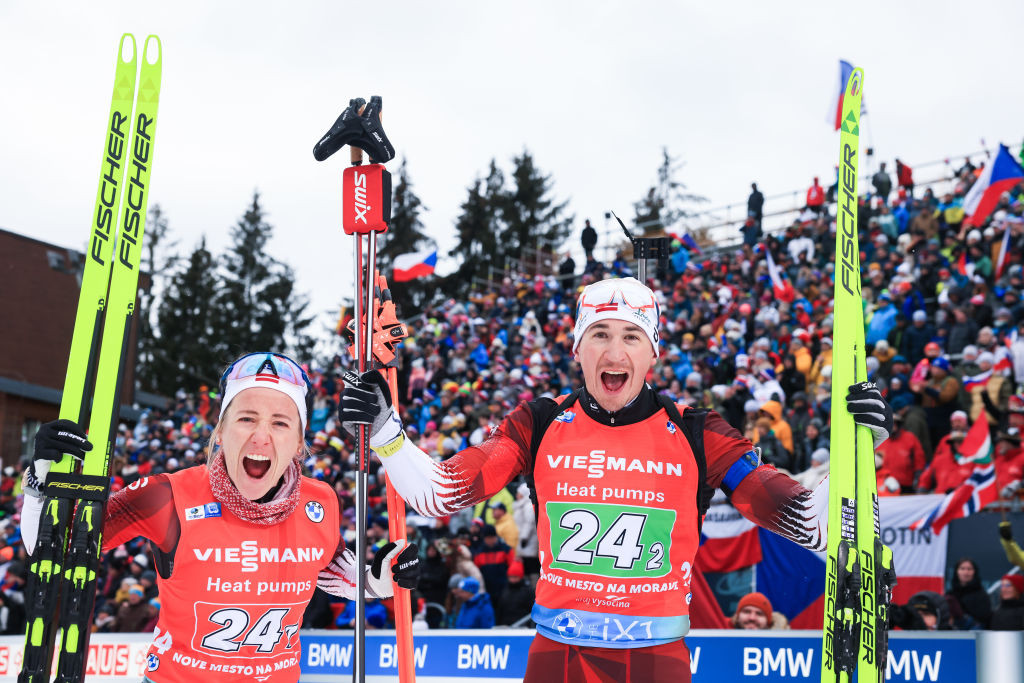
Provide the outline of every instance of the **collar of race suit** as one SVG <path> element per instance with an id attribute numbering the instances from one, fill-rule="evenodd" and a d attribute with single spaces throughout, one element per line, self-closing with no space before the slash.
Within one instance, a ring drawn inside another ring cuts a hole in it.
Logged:
<path id="1" fill-rule="evenodd" d="M 610 412 L 601 407 L 587 392 L 585 387 L 581 390 L 578 402 L 588 416 L 601 424 L 609 426 L 622 426 L 636 423 L 646 419 L 655 413 L 659 407 L 655 392 L 646 382 L 641 391 L 635 399 L 618 411 Z"/>

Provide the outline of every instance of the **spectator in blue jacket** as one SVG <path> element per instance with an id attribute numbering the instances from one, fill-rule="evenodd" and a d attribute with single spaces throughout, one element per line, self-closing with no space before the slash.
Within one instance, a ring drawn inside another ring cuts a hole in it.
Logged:
<path id="1" fill-rule="evenodd" d="M 463 602 L 456 618 L 455 628 L 474 628 L 485 629 L 492 628 L 495 623 L 495 617 L 491 601 L 487 593 L 480 591 L 480 582 L 471 576 L 463 579 L 453 591 L 454 595 Z"/>
<path id="2" fill-rule="evenodd" d="M 899 312 L 892 302 L 891 296 L 888 290 L 883 290 L 878 298 L 878 306 L 874 312 L 869 323 L 865 340 L 868 345 L 874 345 L 880 340 L 887 339 L 889 332 L 896 326 L 896 318 Z"/>

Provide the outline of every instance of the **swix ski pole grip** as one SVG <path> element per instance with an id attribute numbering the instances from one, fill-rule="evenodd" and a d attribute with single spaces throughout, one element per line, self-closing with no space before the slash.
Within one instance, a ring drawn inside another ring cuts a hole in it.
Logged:
<path id="1" fill-rule="evenodd" d="M 346 234 L 362 234 L 387 231 L 391 218 L 392 183 L 390 174 L 381 163 L 347 167 L 343 175 L 343 227 Z"/>

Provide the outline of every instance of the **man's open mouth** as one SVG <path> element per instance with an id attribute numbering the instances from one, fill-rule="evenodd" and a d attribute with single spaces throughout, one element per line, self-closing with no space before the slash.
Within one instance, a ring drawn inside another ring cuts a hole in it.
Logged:
<path id="1" fill-rule="evenodd" d="M 613 393 L 619 391 L 625 384 L 628 379 L 628 373 L 624 371 L 606 371 L 601 373 L 601 380 L 603 388 L 607 391 Z"/>

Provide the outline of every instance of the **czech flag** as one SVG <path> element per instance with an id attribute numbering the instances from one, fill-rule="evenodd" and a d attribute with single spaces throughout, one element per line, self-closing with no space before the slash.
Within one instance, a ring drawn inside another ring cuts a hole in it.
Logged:
<path id="1" fill-rule="evenodd" d="M 843 106 L 843 101 L 848 82 L 852 74 L 854 67 L 848 62 L 844 60 L 840 60 L 838 89 L 835 91 L 828 115 L 826 119 L 830 124 L 834 125 L 834 130 L 838 131 L 840 129 Z M 861 115 L 866 112 L 863 98 L 861 104 Z"/>
<path id="2" fill-rule="evenodd" d="M 435 250 L 424 251 L 401 255 L 395 258 L 393 264 L 393 280 L 397 282 L 403 282 L 430 275 L 434 272 L 437 260 L 437 251 Z"/>
<path id="3" fill-rule="evenodd" d="M 765 248 L 765 251 L 770 278 L 773 286 L 773 291 L 776 299 L 792 303 L 795 299 L 796 293 L 792 285 L 783 276 L 782 272 L 775 263 L 769 249 Z"/>
<path id="4" fill-rule="evenodd" d="M 986 166 L 981 175 L 965 196 L 963 208 L 968 217 L 965 222 L 979 227 L 993 211 L 1003 193 L 1010 190 L 1024 178 L 1024 169 L 1018 161 L 1014 159 L 1005 145 L 1001 144 L 994 160 Z"/>

